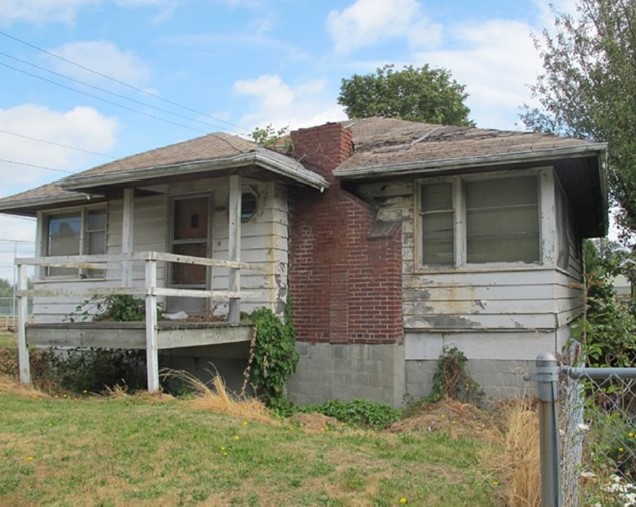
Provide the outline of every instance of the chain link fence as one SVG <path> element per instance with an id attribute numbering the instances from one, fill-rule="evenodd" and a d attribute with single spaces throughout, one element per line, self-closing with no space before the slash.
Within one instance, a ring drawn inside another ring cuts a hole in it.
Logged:
<path id="1" fill-rule="evenodd" d="M 556 359 L 550 354 L 542 354 L 537 360 L 537 374 L 530 378 L 537 381 L 540 408 L 541 472 L 542 506 L 636 506 L 636 368 L 582 368 L 558 366 Z"/>

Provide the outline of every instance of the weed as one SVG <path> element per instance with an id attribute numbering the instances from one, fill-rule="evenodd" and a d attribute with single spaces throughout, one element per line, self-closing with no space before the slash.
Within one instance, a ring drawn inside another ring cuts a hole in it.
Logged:
<path id="1" fill-rule="evenodd" d="M 297 410 L 304 413 L 317 412 L 330 417 L 337 419 L 342 422 L 353 425 L 369 427 L 375 429 L 384 429 L 401 418 L 401 411 L 383 403 L 360 399 L 356 399 L 351 401 L 333 400 L 329 400 L 319 405 L 309 405 L 298 407 Z"/>

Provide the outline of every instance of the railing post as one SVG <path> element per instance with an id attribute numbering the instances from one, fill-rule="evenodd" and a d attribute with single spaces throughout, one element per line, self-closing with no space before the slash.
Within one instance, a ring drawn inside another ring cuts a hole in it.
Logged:
<path id="1" fill-rule="evenodd" d="M 146 259 L 145 264 L 145 283 L 146 287 L 145 306 L 146 338 L 147 383 L 149 392 L 159 391 L 158 355 L 157 334 L 157 297 L 154 292 L 157 286 L 157 261 L 154 259 Z"/>
<path id="2" fill-rule="evenodd" d="M 550 353 L 543 353 L 536 357 L 536 375 L 532 378 L 537 381 L 539 405 L 540 453 L 541 483 L 541 498 L 543 507 L 560 507 L 561 503 L 560 464 L 560 456 L 558 410 L 558 379 L 559 369 L 555 356 Z"/>
<path id="3" fill-rule="evenodd" d="M 30 384 L 31 380 L 29 352 L 26 340 L 26 326 L 28 314 L 28 297 L 20 293 L 17 297 L 18 327 L 18 341 L 19 371 L 20 381 L 25 384 Z M 18 291 L 23 291 L 27 289 L 27 273 L 25 264 L 18 264 L 17 268 L 18 282 Z"/>
<path id="4" fill-rule="evenodd" d="M 229 227 L 228 250 L 228 259 L 231 261 L 240 261 L 241 242 L 241 184 L 239 175 L 231 175 L 229 179 L 230 180 L 229 199 Z M 240 321 L 240 299 L 231 295 L 229 302 L 228 321 L 232 324 L 237 325 Z M 237 268 L 230 268 L 228 279 L 228 288 L 230 292 L 238 292 L 240 289 L 240 270 Z"/>

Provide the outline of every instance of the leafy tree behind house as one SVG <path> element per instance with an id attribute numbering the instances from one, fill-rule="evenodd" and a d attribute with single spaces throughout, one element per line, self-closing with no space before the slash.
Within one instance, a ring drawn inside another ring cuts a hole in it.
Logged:
<path id="1" fill-rule="evenodd" d="M 338 104 L 345 106 L 345 111 L 349 118 L 363 118 L 377 116 L 397 118 L 407 120 L 447 125 L 474 126 L 474 122 L 468 118 L 470 110 L 464 103 L 468 95 L 464 92 L 465 86 L 452 79 L 450 72 L 444 69 L 434 69 L 426 65 L 420 68 L 406 66 L 401 70 L 395 70 L 394 65 L 390 64 L 377 69 L 374 73 L 363 75 L 354 74 L 351 78 L 342 80 Z"/>
<path id="2" fill-rule="evenodd" d="M 546 30 L 534 41 L 542 57 L 543 72 L 531 88 L 534 97 L 539 99 L 539 107 L 533 108 L 526 105 L 521 119 L 530 127 L 536 130 L 607 142 L 608 146 L 611 194 L 621 208 L 618 220 L 624 231 L 636 231 L 636 0 L 578 0 L 576 15 L 555 12 L 554 30 Z"/>

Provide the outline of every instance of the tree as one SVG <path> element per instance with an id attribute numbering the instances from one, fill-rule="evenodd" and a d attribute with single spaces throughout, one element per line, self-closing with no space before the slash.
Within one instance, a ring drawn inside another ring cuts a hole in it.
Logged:
<path id="1" fill-rule="evenodd" d="M 452 78 L 450 72 L 444 69 L 432 69 L 427 65 L 420 68 L 405 66 L 401 71 L 395 71 L 394 65 L 390 64 L 377 69 L 375 74 L 361 75 L 354 74 L 350 79 L 342 79 L 338 104 L 345 106 L 345 111 L 349 118 L 362 118 L 374 116 L 392 117 L 407 120 L 449 125 L 474 126 L 474 122 L 468 119 L 469 109 L 464 103 L 468 95 L 464 92 L 465 86 L 458 83 Z"/>
<path id="2" fill-rule="evenodd" d="M 535 45 L 539 50 L 542 58 L 543 72 L 531 88 L 533 97 L 538 98 L 541 106 L 534 108 L 525 105 L 521 119 L 530 127 L 537 130 L 608 143 L 609 179 L 612 199 L 621 207 L 619 222 L 625 232 L 636 230 L 636 0 L 579 0 L 576 16 L 555 12 L 554 31 L 544 30 L 542 37 L 535 39 Z"/>

